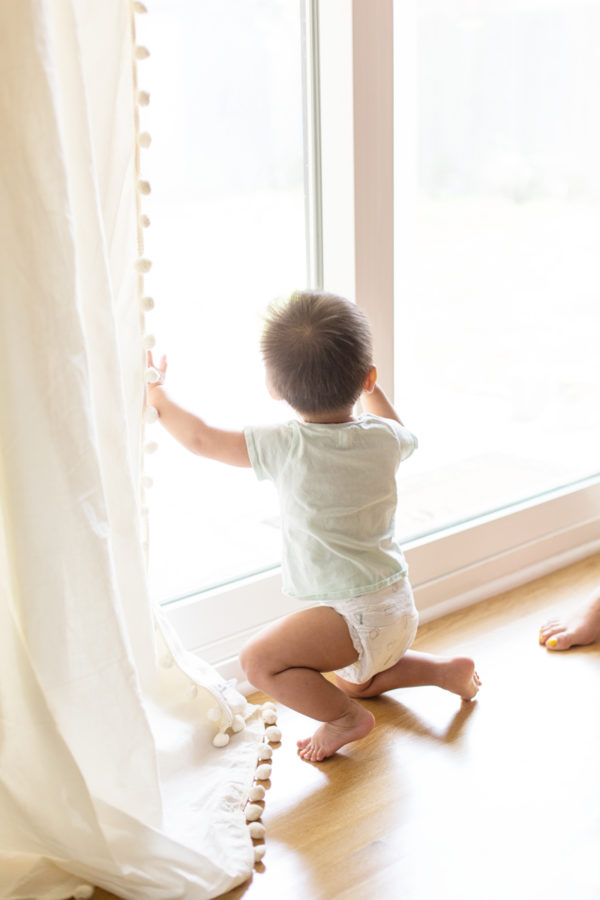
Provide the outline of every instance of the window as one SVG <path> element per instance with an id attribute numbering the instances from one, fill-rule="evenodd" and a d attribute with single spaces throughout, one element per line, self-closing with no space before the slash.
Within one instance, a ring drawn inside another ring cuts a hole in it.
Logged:
<path id="1" fill-rule="evenodd" d="M 600 58 L 593 42 L 599 4 L 514 0 L 482 3 L 384 0 L 309 2 L 155 2 L 148 41 L 156 63 L 150 108 L 157 119 L 151 163 L 156 221 L 151 231 L 157 304 L 156 333 L 171 356 L 169 380 L 176 395 L 212 420 L 232 426 L 288 415 L 267 397 L 256 349 L 262 308 L 273 297 L 322 278 L 325 287 L 356 298 L 373 320 L 379 368 L 405 422 L 420 436 L 420 449 L 401 471 L 401 530 L 422 620 L 481 598 L 600 549 L 598 369 L 593 353 L 599 330 L 593 263 L 598 241 L 598 183 L 594 164 L 600 119 L 592 99 Z M 296 607 L 280 593 L 276 499 L 252 474 L 193 459 L 163 440 L 152 465 L 155 477 L 151 540 L 154 591 L 161 599 L 183 598 L 166 609 L 188 644 L 229 674 L 238 674 L 233 659 L 244 639 L 263 623 Z"/>
<path id="2" fill-rule="evenodd" d="M 151 49 L 151 57 L 140 66 L 141 87 L 150 91 L 151 103 L 142 112 L 142 127 L 152 133 L 152 147 L 143 163 L 153 188 L 146 208 L 153 223 L 147 233 L 147 252 L 154 264 L 146 284 L 156 303 L 152 324 L 157 337 L 156 352 L 169 354 L 168 383 L 177 399 L 215 424 L 233 428 L 288 415 L 267 396 L 258 349 L 262 312 L 270 301 L 308 283 L 312 248 L 307 230 L 305 160 L 311 155 L 304 136 L 306 96 L 303 91 L 304 6 L 283 0 L 151 0 L 148 16 L 137 19 L 143 31 L 137 38 Z M 258 484 L 251 470 L 235 470 L 188 456 L 169 438 L 161 436 L 159 452 L 147 461 L 154 484 L 152 491 L 150 579 L 154 596 L 163 602 L 278 565 L 279 557 L 276 498 L 269 484 Z"/>
<path id="3" fill-rule="evenodd" d="M 396 298 L 399 332 L 397 392 L 406 418 L 420 436 L 420 450 L 403 485 L 403 537 L 416 538 L 598 474 L 600 466 L 600 368 L 597 351 L 600 323 L 597 259 L 600 255 L 600 110 L 596 95 L 600 72 L 600 3 L 547 0 L 485 0 L 475 5 L 467 0 L 417 0 L 416 15 L 405 14 L 410 5 L 397 5 L 398 31 L 403 52 L 411 32 L 413 71 L 398 87 L 398 140 L 411 143 L 413 166 L 401 173 L 395 219 L 409 238 L 399 249 L 396 264 L 404 273 L 403 289 Z"/>

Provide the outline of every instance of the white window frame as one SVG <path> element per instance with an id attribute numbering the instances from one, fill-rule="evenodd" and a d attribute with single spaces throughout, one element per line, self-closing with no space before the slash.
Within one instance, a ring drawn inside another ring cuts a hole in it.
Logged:
<path id="1" fill-rule="evenodd" d="M 404 78 L 411 78 L 411 46 L 394 62 L 394 0 L 328 0 L 320 5 L 311 0 L 307 28 L 318 29 L 319 56 L 310 72 L 320 78 L 321 133 L 311 136 L 311 146 L 322 158 L 317 208 L 322 236 L 322 257 L 313 268 L 323 279 L 324 287 L 354 298 L 368 313 L 373 324 L 377 365 L 383 386 L 393 396 L 394 346 L 394 292 L 399 280 L 394 271 L 395 241 L 407 238 L 398 232 L 394 237 L 394 178 L 398 187 L 405 167 L 415 164 L 399 140 L 394 154 L 395 83 L 401 93 Z M 404 545 L 421 621 L 427 621 L 505 591 L 600 551 L 600 476 L 589 479 Z M 228 677 L 243 679 L 237 656 L 244 642 L 267 623 L 303 606 L 281 594 L 281 577 L 278 569 L 167 605 L 164 609 L 188 648 L 199 653 Z M 403 22 L 415 0 L 395 0 L 402 3 Z"/>

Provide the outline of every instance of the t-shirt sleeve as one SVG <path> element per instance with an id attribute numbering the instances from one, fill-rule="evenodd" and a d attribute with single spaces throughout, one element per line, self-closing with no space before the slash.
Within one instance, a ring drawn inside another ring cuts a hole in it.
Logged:
<path id="1" fill-rule="evenodd" d="M 400 462 L 405 460 L 411 456 L 414 451 L 418 446 L 418 439 L 414 434 L 405 427 L 391 420 L 398 443 L 400 455 L 399 460 Z"/>
<path id="2" fill-rule="evenodd" d="M 252 467 L 258 480 L 276 480 L 283 467 L 288 460 L 293 438 L 292 432 L 289 425 L 267 425 L 263 426 L 247 426 L 244 431 L 249 456 Z"/>

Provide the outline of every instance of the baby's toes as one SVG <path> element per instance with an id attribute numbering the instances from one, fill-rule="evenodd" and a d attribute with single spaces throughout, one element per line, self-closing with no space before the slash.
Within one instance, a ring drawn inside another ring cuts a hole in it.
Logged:
<path id="1" fill-rule="evenodd" d="M 561 625 L 557 620 L 552 620 L 543 624 L 539 631 L 539 640 L 540 644 L 545 645 L 546 641 L 562 629 Z"/>
<path id="2" fill-rule="evenodd" d="M 572 639 L 570 633 L 566 631 L 553 633 L 545 642 L 545 646 L 551 650 L 564 650 L 569 649 L 572 645 Z"/>

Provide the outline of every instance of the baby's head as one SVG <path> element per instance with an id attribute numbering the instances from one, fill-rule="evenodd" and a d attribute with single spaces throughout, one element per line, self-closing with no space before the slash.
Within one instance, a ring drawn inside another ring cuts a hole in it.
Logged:
<path id="1" fill-rule="evenodd" d="M 301 414 L 329 413 L 351 407 L 359 397 L 372 364 L 372 341 L 370 325 L 364 313 L 352 303 L 334 294 L 315 291 L 295 292 L 283 305 L 270 307 L 261 341 L 261 346 L 270 390 Z"/>

